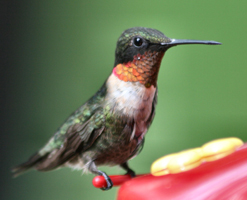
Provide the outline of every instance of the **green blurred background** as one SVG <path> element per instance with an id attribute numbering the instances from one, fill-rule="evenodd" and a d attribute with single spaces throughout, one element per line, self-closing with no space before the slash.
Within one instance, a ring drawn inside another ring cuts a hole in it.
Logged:
<path id="1" fill-rule="evenodd" d="M 131 0 L 123 1 L 82 1 L 49 0 L 36 1 L 26 0 L 1 3 L 1 27 L 2 31 L 1 43 L 4 47 L 1 71 L 1 126 L 3 130 L 1 134 L 1 199 L 8 200 L 21 199 L 25 200 L 110 199 L 115 199 L 117 192 L 117 188 L 104 192 L 93 187 L 91 183 L 93 175 L 84 175 L 79 171 L 73 171 L 65 168 L 51 172 L 43 173 L 32 171 L 15 179 L 11 178 L 10 168 L 26 159 L 44 144 L 71 112 L 75 110 L 91 96 L 95 93 L 110 73 L 113 67 L 115 46 L 117 39 L 123 30 L 135 26 L 142 26 L 158 29 L 171 38 L 186 39 L 214 40 L 224 43 L 219 46 L 193 45 L 180 46 L 170 49 L 166 54 L 163 60 L 158 79 L 159 95 L 156 117 L 146 137 L 146 142 L 142 153 L 130 162 L 130 166 L 138 173 L 148 173 L 152 162 L 159 157 L 166 154 L 201 145 L 210 140 L 223 137 L 235 136 L 247 141 L 247 85 L 246 32 L 247 26 L 246 1 L 216 0 L 200 1 L 189 0 L 185 1 L 160 0 L 144 1 L 135 1 Z M 110 174 L 121 174 L 125 172 L 117 167 L 104 167 L 100 168 Z"/>

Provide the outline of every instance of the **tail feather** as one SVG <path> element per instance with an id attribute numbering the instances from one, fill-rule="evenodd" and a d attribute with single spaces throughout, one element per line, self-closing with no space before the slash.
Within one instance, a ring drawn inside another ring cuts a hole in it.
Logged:
<path id="1" fill-rule="evenodd" d="M 29 158 L 29 160 L 17 166 L 12 169 L 13 177 L 16 177 L 30 169 L 35 167 L 36 164 L 39 163 L 39 162 L 47 157 L 47 155 L 43 156 L 42 156 L 37 153 L 34 154 L 34 155 Z"/>
<path id="2" fill-rule="evenodd" d="M 81 144 L 82 144 L 81 141 L 80 137 L 73 137 L 75 135 L 71 135 L 73 136 L 69 137 L 70 141 L 68 142 L 66 138 L 65 140 L 62 147 L 57 149 L 51 149 L 51 151 L 46 153 L 45 155 L 40 155 L 38 152 L 31 156 L 29 160 L 20 165 L 13 168 L 12 173 L 13 171 L 13 176 L 16 177 L 19 175 L 32 168 L 34 168 L 39 171 L 47 171 L 55 169 L 61 166 L 79 153 L 77 151 Z M 76 145 L 76 149 L 74 149 L 75 147 Z"/>

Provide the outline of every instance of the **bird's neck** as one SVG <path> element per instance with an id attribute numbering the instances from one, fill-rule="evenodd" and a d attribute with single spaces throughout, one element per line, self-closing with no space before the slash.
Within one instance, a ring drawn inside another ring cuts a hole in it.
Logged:
<path id="1" fill-rule="evenodd" d="M 133 57 L 133 60 L 126 63 L 120 63 L 116 65 L 113 69 L 113 74 L 121 80 L 125 82 L 138 82 L 145 86 L 147 88 L 151 87 L 153 85 L 155 88 L 157 84 L 157 78 L 160 66 L 161 61 L 164 54 L 164 52 L 163 52 L 148 51 L 143 54 L 144 55 L 138 54 Z"/>
<path id="2" fill-rule="evenodd" d="M 146 121 L 146 117 L 149 117 L 152 108 L 152 104 L 156 90 L 157 89 L 153 85 L 148 88 L 139 82 L 126 82 L 121 80 L 112 73 L 109 77 L 106 82 L 107 94 L 105 99 L 105 103 L 111 107 L 113 111 L 118 113 L 119 114 L 123 114 L 132 118 L 140 120 Z"/>

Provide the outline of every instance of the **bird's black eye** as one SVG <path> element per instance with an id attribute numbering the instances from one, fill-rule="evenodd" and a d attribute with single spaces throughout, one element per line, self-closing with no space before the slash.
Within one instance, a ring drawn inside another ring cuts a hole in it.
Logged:
<path id="1" fill-rule="evenodd" d="M 143 39 L 140 37 L 135 37 L 133 41 L 135 46 L 138 47 L 142 46 L 143 43 Z"/>

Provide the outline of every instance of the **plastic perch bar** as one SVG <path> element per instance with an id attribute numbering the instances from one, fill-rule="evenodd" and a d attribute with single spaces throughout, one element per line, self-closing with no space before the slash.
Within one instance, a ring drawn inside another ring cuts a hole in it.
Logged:
<path id="1" fill-rule="evenodd" d="M 132 179 L 130 175 L 111 175 L 108 177 L 110 177 L 113 183 L 113 186 L 118 186 L 123 184 L 123 183 Z M 98 176 L 94 177 L 94 178 L 92 182 L 94 186 L 94 187 L 98 188 L 102 188 L 107 186 L 107 184 L 103 176 Z M 139 177 L 144 175 L 138 175 L 135 177 Z"/>

